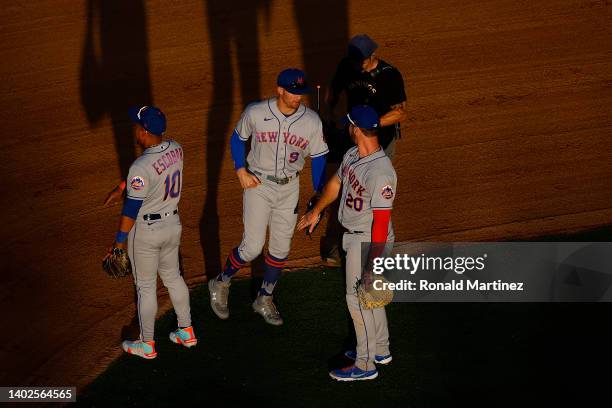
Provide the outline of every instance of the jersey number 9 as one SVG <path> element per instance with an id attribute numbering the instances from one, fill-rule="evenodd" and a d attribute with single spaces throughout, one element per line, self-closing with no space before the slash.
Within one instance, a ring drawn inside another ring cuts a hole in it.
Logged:
<path id="1" fill-rule="evenodd" d="M 168 175 L 165 180 L 165 189 L 164 202 L 169 196 L 174 199 L 180 195 L 181 185 L 181 175 L 180 170 L 176 170 L 172 175 Z"/>

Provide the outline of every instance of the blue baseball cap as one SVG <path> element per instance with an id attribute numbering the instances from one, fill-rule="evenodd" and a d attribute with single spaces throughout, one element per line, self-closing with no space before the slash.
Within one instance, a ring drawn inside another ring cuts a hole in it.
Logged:
<path id="1" fill-rule="evenodd" d="M 148 132 L 157 136 L 161 136 L 166 130 L 166 118 L 163 112 L 159 108 L 151 106 L 141 105 L 137 105 L 130 108 L 128 112 L 130 117 L 133 122 L 140 125 Z"/>
<path id="2" fill-rule="evenodd" d="M 277 85 L 281 87 L 292 94 L 301 95 L 312 92 L 312 89 L 308 85 L 306 81 L 304 72 L 298 69 L 294 68 L 290 68 L 282 71 L 278 76 L 277 81 Z"/>
<path id="3" fill-rule="evenodd" d="M 360 62 L 371 56 L 378 47 L 378 44 L 371 39 L 368 35 L 364 34 L 360 34 L 351 38 L 348 47 L 348 57 L 353 60 Z"/>
<path id="4" fill-rule="evenodd" d="M 377 112 L 371 107 L 367 105 L 359 105 L 352 108 L 350 112 L 343 118 L 343 122 L 345 125 L 350 124 L 363 129 L 370 130 L 376 130 L 380 127 L 379 116 Z"/>

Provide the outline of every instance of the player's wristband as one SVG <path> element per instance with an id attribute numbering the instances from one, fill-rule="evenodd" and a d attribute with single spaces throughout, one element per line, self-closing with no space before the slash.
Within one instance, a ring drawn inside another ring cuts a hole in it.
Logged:
<path id="1" fill-rule="evenodd" d="M 127 238 L 129 233 L 127 232 L 121 231 L 119 230 L 116 235 L 116 242 L 120 244 L 124 243 Z"/>
<path id="2" fill-rule="evenodd" d="M 123 191 L 124 190 L 126 186 L 126 182 L 124 181 L 123 181 L 119 184 L 118 188 L 119 186 L 119 189 Z"/>

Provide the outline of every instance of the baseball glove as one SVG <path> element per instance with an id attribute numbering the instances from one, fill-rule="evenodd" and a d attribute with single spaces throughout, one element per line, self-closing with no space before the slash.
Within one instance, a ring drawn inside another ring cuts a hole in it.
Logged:
<path id="1" fill-rule="evenodd" d="M 379 281 L 383 283 L 388 282 L 382 275 L 376 275 L 371 282 L 366 282 L 361 279 L 357 281 L 355 289 L 361 306 L 364 309 L 368 310 L 376 308 L 384 307 L 392 301 L 394 293 L 393 290 L 388 289 L 388 286 L 384 286 L 380 284 L 375 285 L 384 289 L 376 290 L 373 282 Z"/>
<path id="2" fill-rule="evenodd" d="M 132 273 L 130 260 L 126 251 L 120 248 L 115 248 L 111 249 L 110 253 L 106 256 L 102 262 L 103 269 L 110 277 L 115 279 L 120 278 L 126 277 Z"/>
<path id="3" fill-rule="evenodd" d="M 313 195 L 309 201 L 308 200 L 306 212 L 310 211 L 315 207 L 318 202 L 320 198 L 320 193 L 316 193 L 318 194 Z M 312 233 L 314 233 L 318 227 L 320 222 L 325 214 L 325 210 L 323 210 L 319 215 L 319 217 L 313 228 Z M 311 233 L 307 227 L 306 229 L 306 235 L 310 237 L 311 237 Z"/>

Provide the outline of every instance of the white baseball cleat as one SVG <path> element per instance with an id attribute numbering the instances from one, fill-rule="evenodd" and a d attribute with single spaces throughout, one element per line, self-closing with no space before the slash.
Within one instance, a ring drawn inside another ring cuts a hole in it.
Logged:
<path id="1" fill-rule="evenodd" d="M 215 278 L 208 281 L 208 285 L 210 296 L 210 304 L 213 311 L 219 318 L 224 320 L 229 318 L 228 300 L 229 288 L 232 282 L 225 282 L 219 281 Z"/>
<path id="2" fill-rule="evenodd" d="M 276 307 L 273 302 L 273 297 L 264 295 L 258 295 L 256 299 L 252 304 L 253 310 L 261 315 L 267 323 L 275 326 L 279 326 L 283 324 L 283 320 L 280 315 Z"/>

